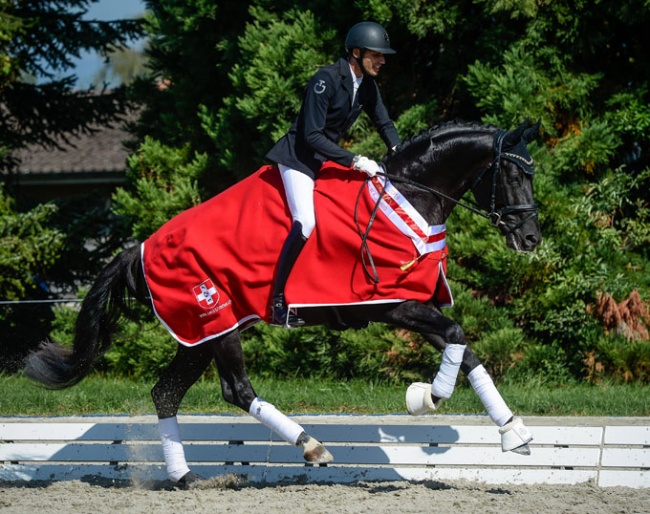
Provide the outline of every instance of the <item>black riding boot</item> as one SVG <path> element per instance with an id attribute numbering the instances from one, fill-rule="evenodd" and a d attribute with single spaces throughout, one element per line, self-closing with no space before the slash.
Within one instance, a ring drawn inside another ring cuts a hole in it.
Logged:
<path id="1" fill-rule="evenodd" d="M 304 325 L 304 320 L 291 313 L 287 307 L 284 295 L 284 289 L 288 278 L 297 258 L 305 244 L 307 240 L 302 233 L 302 226 L 300 222 L 294 222 L 290 232 L 284 244 L 279 258 L 273 292 L 273 297 L 271 309 L 271 325 L 282 326 L 296 327 Z"/>

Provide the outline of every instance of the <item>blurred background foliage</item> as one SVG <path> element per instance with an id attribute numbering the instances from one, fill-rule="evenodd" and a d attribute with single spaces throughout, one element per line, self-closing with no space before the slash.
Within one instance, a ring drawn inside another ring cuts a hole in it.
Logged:
<path id="1" fill-rule="evenodd" d="M 145 72 L 125 85 L 125 93 L 141 115 L 131 127 L 136 142 L 129 163 L 128 185 L 114 195 L 113 213 L 124 244 L 147 237 L 171 216 L 217 193 L 265 164 L 264 154 L 291 123 L 299 107 L 304 85 L 317 68 L 341 57 L 346 31 L 355 23 L 368 18 L 384 25 L 398 54 L 390 57 L 379 80 L 384 99 L 403 139 L 442 121 L 460 118 L 512 129 L 526 118 L 543 120 L 541 136 L 530 146 L 538 167 L 535 185 L 544 241 L 532 255 L 512 253 L 488 223 L 459 208 L 448 219 L 449 277 L 457 305 L 445 312 L 461 324 L 471 345 L 496 380 L 565 383 L 575 381 L 650 381 L 650 342 L 648 338 L 650 289 L 650 115 L 648 83 L 650 76 L 650 6 L 646 0 L 595 1 L 425 0 L 328 0 L 159 0 L 146 2 L 148 10 L 139 27 L 147 36 Z M 432 378 L 440 358 L 418 336 L 380 324 L 363 330 L 338 332 L 320 328 L 286 331 L 258 325 L 243 334 L 249 369 L 259 374 L 341 378 L 357 377 L 400 382 Z M 3 220 L 0 224 L 1 297 L 21 296 L 32 275 L 48 278 L 48 269 L 62 252 L 53 213 L 37 206 L 32 215 L 43 219 L 32 248 L 48 248 L 39 261 L 4 251 L 20 224 L 6 220 L 25 215 L 14 211 L 10 201 L 2 201 Z M 124 376 L 151 377 L 175 351 L 165 331 L 146 315 L 141 328 L 128 324 L 101 369 Z M 0 33 L 3 98 L 25 64 L 8 43 L 35 28 L 27 23 L 15 25 L 18 18 L 3 17 Z M 360 118 L 343 143 L 351 149 L 380 159 L 385 149 L 366 119 Z M 54 334 L 64 338 L 75 318 L 65 307 L 55 309 Z M 9 13 L 14 2 L 2 0 L 0 4 Z"/>

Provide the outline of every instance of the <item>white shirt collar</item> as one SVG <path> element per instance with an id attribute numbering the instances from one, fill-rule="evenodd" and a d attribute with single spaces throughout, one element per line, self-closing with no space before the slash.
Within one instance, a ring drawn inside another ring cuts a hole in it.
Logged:
<path id="1" fill-rule="evenodd" d="M 361 77 L 357 77 L 351 64 L 349 63 L 351 74 L 353 81 L 353 85 L 355 89 L 358 89 L 363 79 L 363 74 Z"/>

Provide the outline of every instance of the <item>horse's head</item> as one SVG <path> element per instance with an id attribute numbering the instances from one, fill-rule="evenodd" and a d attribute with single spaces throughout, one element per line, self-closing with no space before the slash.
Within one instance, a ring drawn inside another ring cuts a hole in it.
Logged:
<path id="1" fill-rule="evenodd" d="M 539 130 L 540 122 L 531 126 L 527 120 L 514 131 L 497 131 L 494 140 L 494 159 L 478 176 L 471 189 L 479 206 L 487 212 L 490 220 L 505 236 L 508 247 L 520 251 L 531 251 L 540 243 L 542 238 L 533 192 L 534 165 L 526 145 L 535 138 Z"/>
<path id="2" fill-rule="evenodd" d="M 491 126 L 450 122 L 433 127 L 403 142 L 384 162 L 390 180 L 398 184 L 401 192 L 431 224 L 441 224 L 458 204 L 487 218 L 504 234 L 508 246 L 519 251 L 531 251 L 542 241 L 533 194 L 533 162 L 526 144 L 533 140 L 539 130 L 540 122 L 532 126 L 527 121 L 514 131 L 503 131 Z M 473 192 L 479 209 L 462 203 L 461 198 L 470 188 Z"/>

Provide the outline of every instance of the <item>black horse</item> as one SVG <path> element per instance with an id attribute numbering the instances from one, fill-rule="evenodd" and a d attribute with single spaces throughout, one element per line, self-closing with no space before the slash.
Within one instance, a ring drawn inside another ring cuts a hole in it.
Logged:
<path id="1" fill-rule="evenodd" d="M 488 219 L 504 236 L 508 247 L 518 251 L 531 251 L 542 241 L 533 194 L 533 161 L 526 146 L 537 134 L 539 126 L 525 122 L 513 132 L 490 126 L 453 122 L 434 127 L 404 142 L 383 161 L 387 179 L 431 226 L 443 226 L 451 211 L 459 204 Z M 212 362 L 217 364 L 224 400 L 239 407 L 273 430 L 288 443 L 302 447 L 305 460 L 318 463 L 331 462 L 332 456 L 325 447 L 272 405 L 258 398 L 247 376 L 239 334 L 242 325 L 193 345 L 179 345 L 176 356 L 151 391 L 158 417 L 168 476 L 184 484 L 197 479 L 185 461 L 176 415 L 185 394 Z M 466 345 L 464 333 L 459 325 L 442 314 L 434 290 L 427 301 L 412 300 L 336 306 L 336 320 L 349 326 L 357 326 L 373 322 L 383 322 L 419 333 L 444 355 L 433 383 L 414 383 L 407 389 L 406 402 L 409 413 L 417 415 L 436 409 L 440 400 L 451 395 L 460 368 L 466 374 L 493 421 L 500 427 L 503 451 L 529 452 L 527 444 L 532 438 L 520 419 L 513 416 L 477 357 Z M 101 272 L 82 304 L 77 321 L 72 349 L 54 342 L 46 342 L 26 360 L 26 375 L 51 389 L 65 388 L 77 383 L 92 370 L 94 361 L 110 347 L 112 334 L 121 315 L 130 311 L 128 297 L 152 304 L 138 246 L 122 252 Z M 332 319 L 332 307 L 314 307 L 301 310 L 301 316 L 310 325 L 329 323 Z M 372 254 L 366 246 L 362 259 L 369 278 L 374 278 Z M 470 189 L 473 193 L 476 205 L 461 204 L 460 199 Z M 359 229 L 359 248 L 368 234 Z"/>

